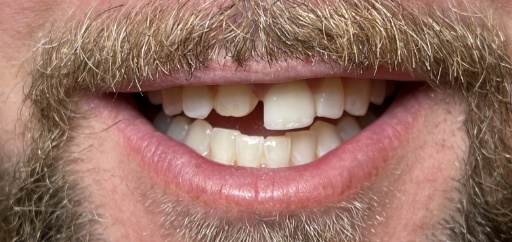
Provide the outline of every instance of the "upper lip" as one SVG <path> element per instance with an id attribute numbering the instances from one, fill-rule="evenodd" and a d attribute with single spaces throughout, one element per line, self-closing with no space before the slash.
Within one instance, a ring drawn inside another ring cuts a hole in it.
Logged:
<path id="1" fill-rule="evenodd" d="M 380 67 L 374 69 L 362 70 L 349 66 L 345 66 L 332 62 L 316 62 L 312 61 L 290 60 L 287 61 L 270 63 L 255 61 L 249 61 L 242 66 L 229 62 L 222 63 L 213 61 L 206 65 L 198 68 L 191 73 L 184 71 L 177 70 L 167 74 L 155 74 L 151 79 L 143 80 L 138 83 L 128 80 L 124 82 L 120 88 L 116 88 L 115 92 L 137 92 L 158 90 L 174 86 L 197 85 L 221 85 L 239 83 L 245 83 L 249 84 L 260 83 L 274 83 L 305 79 L 320 78 L 335 76 L 342 77 L 375 79 L 405 81 L 419 81 L 423 78 L 413 71 L 406 70 L 389 72 L 388 68 Z"/>

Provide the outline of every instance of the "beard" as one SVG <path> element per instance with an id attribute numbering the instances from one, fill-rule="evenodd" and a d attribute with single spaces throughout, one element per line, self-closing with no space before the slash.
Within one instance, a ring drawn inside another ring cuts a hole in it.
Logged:
<path id="1" fill-rule="evenodd" d="M 440 220 L 446 230 L 440 232 L 445 239 L 459 241 L 485 241 L 512 239 L 512 221 L 512 174 L 511 148 L 509 135 L 511 116 L 509 83 L 512 64 L 507 54 L 507 46 L 499 25 L 486 18 L 489 14 L 465 14 L 461 11 L 444 12 L 430 7 L 407 7 L 393 1 L 319 1 L 309 2 L 281 1 L 277 2 L 257 1 L 228 2 L 212 9 L 213 3 L 186 2 L 174 7 L 162 0 L 132 8 L 118 6 L 69 24 L 65 28 L 51 32 L 33 55 L 32 73 L 27 77 L 29 89 L 25 98 L 25 106 L 31 110 L 25 133 L 27 147 L 24 154 L 4 158 L 17 166 L 3 169 L 1 204 L 2 228 L 0 239 L 7 241 L 36 241 L 43 240 L 68 241 L 101 239 L 99 216 L 87 210 L 82 188 L 73 177 L 73 164 L 84 162 L 69 152 L 69 148 L 78 138 L 73 134 L 83 114 L 76 112 L 77 96 L 86 93 L 98 93 L 157 80 L 161 74 L 192 73 L 214 62 L 228 59 L 242 67 L 251 60 L 272 64 L 285 60 L 303 60 L 340 64 L 345 68 L 359 72 L 384 68 L 390 71 L 408 71 L 417 73 L 434 88 L 461 96 L 466 104 L 465 128 L 469 142 L 469 152 L 459 182 L 457 199 L 453 202 L 453 213 Z M 236 235 L 249 241 L 287 241 L 296 237 L 306 241 L 355 241 L 363 239 L 357 230 L 366 220 L 373 202 L 371 196 L 360 195 L 353 203 L 338 204 L 323 211 L 310 211 L 273 221 L 255 220 L 258 225 L 269 230 L 252 230 L 248 227 L 231 225 L 228 233 L 222 229 L 222 221 L 210 221 L 196 214 L 176 200 L 162 194 L 155 199 L 166 208 L 162 212 L 164 232 L 179 227 L 187 231 L 184 239 L 205 241 L 206 236 L 215 234 L 217 241 L 237 241 Z M 173 220 L 180 213 L 196 223 L 185 224 Z M 314 213 L 330 214 L 322 218 L 315 218 Z M 293 224 L 305 224 L 298 228 Z"/>

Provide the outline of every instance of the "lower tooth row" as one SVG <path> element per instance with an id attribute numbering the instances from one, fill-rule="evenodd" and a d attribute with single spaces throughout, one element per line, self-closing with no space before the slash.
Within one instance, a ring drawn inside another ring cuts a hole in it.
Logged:
<path id="1" fill-rule="evenodd" d="M 168 129 L 160 127 L 160 130 L 172 138 L 185 144 L 201 155 L 222 164 L 250 167 L 257 167 L 278 168 L 306 164 L 324 155 L 359 132 L 361 128 L 356 119 L 348 115 L 344 115 L 338 122 L 336 126 L 323 121 L 316 121 L 308 130 L 288 132 L 283 136 L 264 137 L 260 136 L 250 136 L 242 134 L 237 130 L 218 128 L 213 128 L 207 121 L 199 119 L 192 122 L 189 118 L 182 116 L 177 116 L 171 119 L 162 112 L 155 121 L 155 125 L 158 127 L 157 123 L 166 123 L 161 120 L 166 119 Z"/>

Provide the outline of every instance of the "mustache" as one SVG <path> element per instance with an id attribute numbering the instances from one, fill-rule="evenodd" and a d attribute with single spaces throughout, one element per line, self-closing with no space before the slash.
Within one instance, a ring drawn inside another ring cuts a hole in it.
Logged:
<path id="1" fill-rule="evenodd" d="M 227 58 L 241 66 L 250 61 L 267 62 L 271 68 L 274 63 L 293 59 L 340 63 L 345 68 L 362 71 L 384 67 L 391 71 L 409 71 L 417 73 L 434 87 L 462 95 L 468 103 L 466 127 L 471 143 L 466 175 L 460 180 L 464 201 L 460 206 L 461 214 L 472 215 L 450 218 L 447 225 L 456 235 L 466 237 L 468 232 L 507 234 L 507 206 L 512 200 L 510 190 L 511 178 L 494 173 L 512 168 L 509 157 L 512 152 L 507 140 L 511 116 L 508 90 L 512 65 L 507 54 L 508 47 L 499 25 L 484 14 L 466 14 L 455 10 L 443 11 L 427 6 L 407 8 L 394 1 L 367 0 L 331 1 L 266 1 L 246 0 L 217 2 L 187 1 L 176 4 L 166 1 L 157 1 L 132 7 L 115 7 L 99 13 L 92 11 L 85 18 L 50 32 L 33 53 L 33 68 L 27 80 L 31 81 L 25 100 L 30 106 L 30 116 L 34 126 L 27 130 L 27 137 L 35 137 L 28 157 L 22 164 L 26 168 L 22 190 L 35 191 L 38 184 L 44 184 L 45 171 L 58 170 L 66 162 L 57 159 L 65 152 L 65 143 L 71 139 L 72 125 L 82 116 L 76 112 L 74 95 L 84 92 L 98 93 L 107 90 L 116 90 L 125 85 L 142 85 L 145 80 L 156 79 L 161 75 L 185 71 L 192 74 L 196 70 L 208 67 L 208 63 Z M 15 194 L 9 204 L 14 207 L 33 207 L 33 194 Z M 43 217 L 31 221 L 49 221 L 62 211 L 60 199 L 54 198 L 55 204 L 44 204 L 58 208 L 41 213 Z M 9 211 L 11 218 L 32 218 L 31 210 Z M 73 225 L 57 225 L 47 222 L 48 230 Z M 59 194 L 56 187 L 48 187 L 52 194 Z M 14 231 L 23 224 L 17 223 L 10 227 Z M 474 223 L 466 218 L 481 218 L 474 220 L 487 222 Z M 55 175 L 56 182 L 65 179 L 60 175 Z M 480 234 L 473 237 L 487 239 L 486 235 Z M 74 198 L 62 197 L 65 201 Z"/>

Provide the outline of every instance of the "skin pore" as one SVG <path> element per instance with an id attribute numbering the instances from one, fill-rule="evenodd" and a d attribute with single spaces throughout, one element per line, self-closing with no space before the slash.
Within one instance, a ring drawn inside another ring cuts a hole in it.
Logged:
<path id="1" fill-rule="evenodd" d="M 36 21 L 16 22 L 25 34 L 19 34 L 24 41 L 2 40 L 1 69 L 9 78 L 1 79 L 2 93 L 2 136 L 3 192 L 0 196 L 3 219 L 0 240 L 36 241 L 41 240 L 134 240 L 207 241 L 325 241 L 375 241 L 379 238 L 434 240 L 492 241 L 511 239 L 511 175 L 511 146 L 507 143 L 510 120 L 509 85 L 511 66 L 509 61 L 507 22 L 499 17 L 498 6 L 485 6 L 477 11 L 476 4 L 440 3 L 434 6 L 410 7 L 387 1 L 309 1 L 305 3 L 293 1 L 191 2 L 181 3 L 155 1 L 136 4 L 108 3 L 56 6 L 49 2 L 37 8 L 29 4 L 17 7 L 19 15 L 33 14 Z M 349 197 L 328 206 L 284 213 L 262 214 L 241 213 L 237 216 L 192 201 L 148 175 L 123 151 L 117 149 L 119 141 L 109 123 L 99 123 L 90 111 L 92 105 L 83 102 L 106 91 L 148 85 L 163 75 L 191 74 L 223 64 L 228 56 L 230 64 L 242 68 L 252 68 L 263 62 L 269 69 L 289 60 L 310 60 L 316 63 L 334 63 L 358 73 L 372 73 L 377 70 L 412 72 L 428 82 L 436 91 L 431 91 L 428 112 L 422 116 L 409 144 L 391 158 L 389 164 L 371 183 L 363 185 Z M 417 193 L 418 187 L 433 187 Z M 23 48 L 8 48 L 20 44 Z"/>

